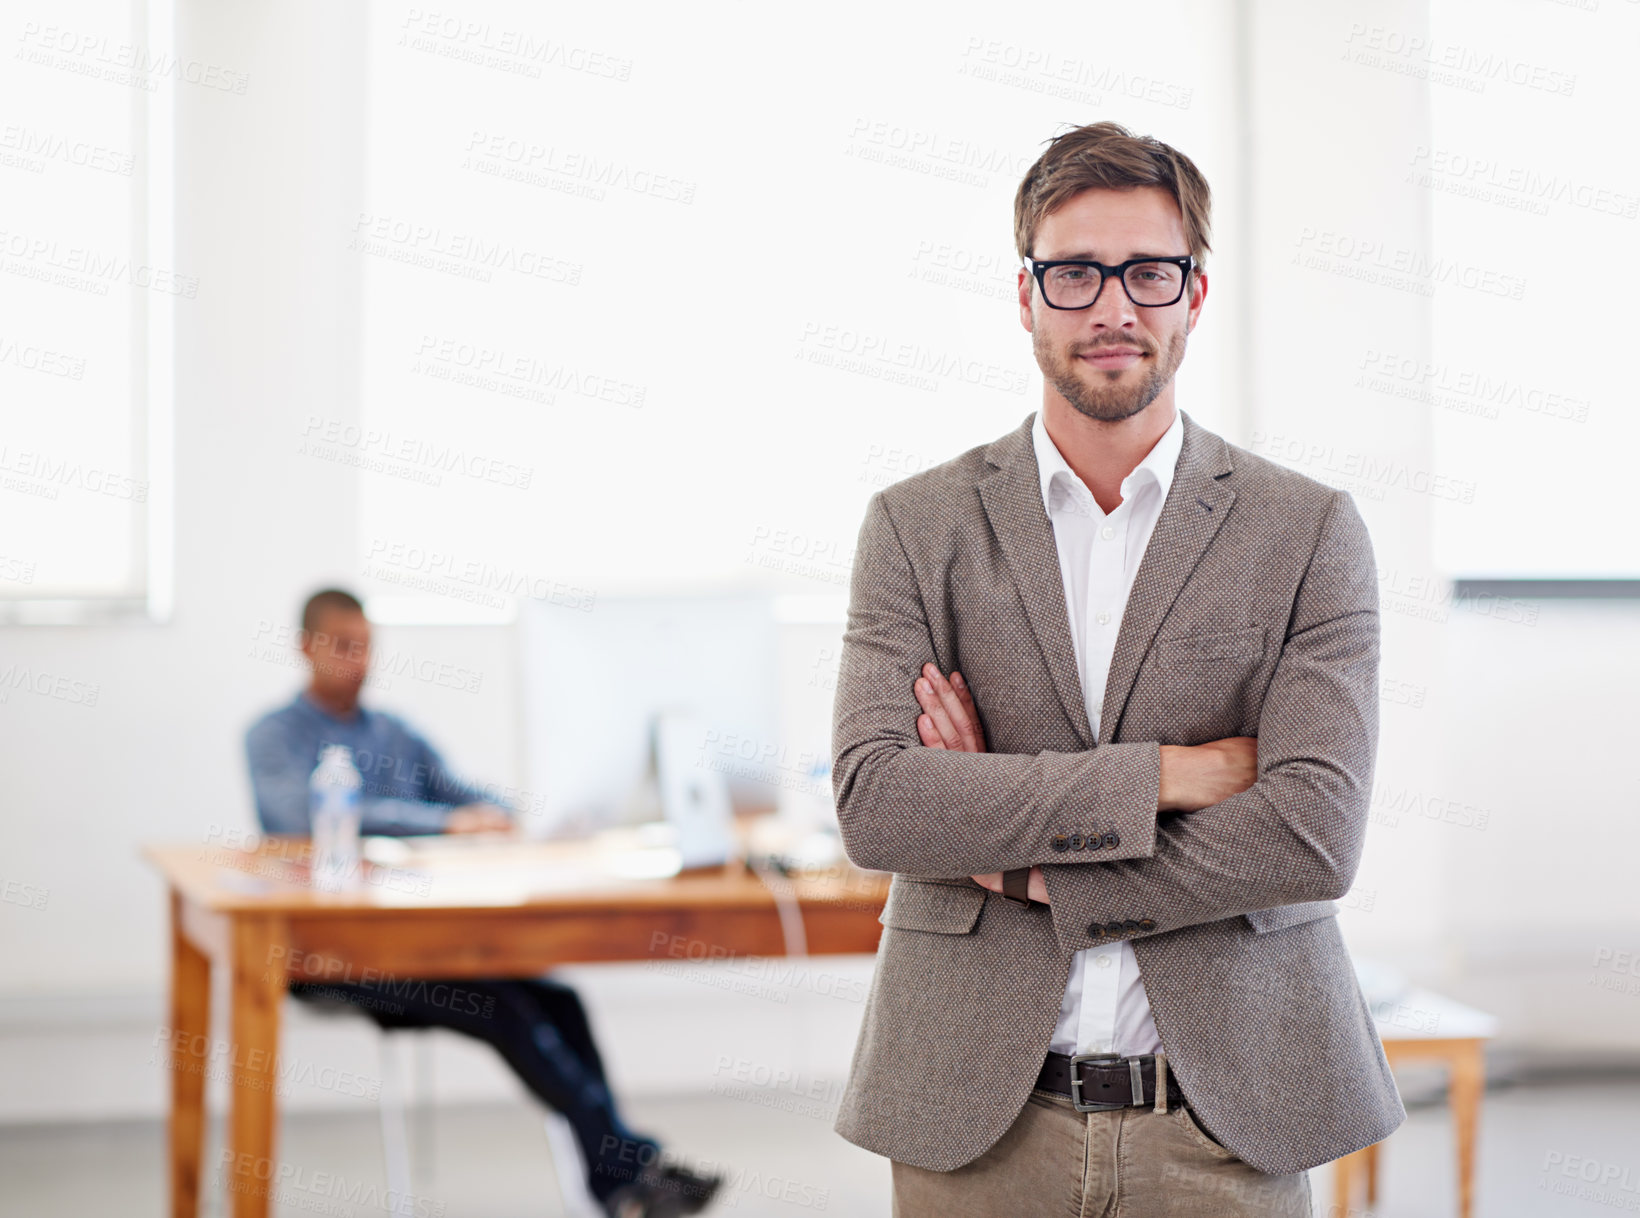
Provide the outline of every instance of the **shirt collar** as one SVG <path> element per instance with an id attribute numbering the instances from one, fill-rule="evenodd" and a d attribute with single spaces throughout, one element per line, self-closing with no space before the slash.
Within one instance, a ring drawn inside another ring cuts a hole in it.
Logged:
<path id="1" fill-rule="evenodd" d="M 1175 417 L 1169 428 L 1120 485 L 1124 502 L 1147 481 L 1154 481 L 1160 493 L 1159 501 L 1165 503 L 1182 449 L 1183 433 L 1183 412 L 1175 408 Z M 1032 436 L 1039 473 L 1044 510 L 1052 517 L 1053 489 L 1056 480 L 1062 482 L 1067 492 L 1073 487 L 1085 487 L 1046 431 L 1042 411 L 1038 410 L 1033 421 Z"/>
<path id="2" fill-rule="evenodd" d="M 327 723 L 347 727 L 364 727 L 371 712 L 361 703 L 357 705 L 355 718 L 349 719 L 342 719 L 334 715 L 314 700 L 308 690 L 304 688 L 296 696 L 296 705 L 302 708 L 310 714 L 318 717 Z"/>

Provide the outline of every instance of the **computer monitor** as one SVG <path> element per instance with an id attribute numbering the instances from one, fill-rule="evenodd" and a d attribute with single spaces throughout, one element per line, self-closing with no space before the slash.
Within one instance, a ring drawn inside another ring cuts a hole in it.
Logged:
<path id="1" fill-rule="evenodd" d="M 527 774 L 532 801 L 543 815 L 526 818 L 531 835 L 565 835 L 663 819 L 662 790 L 678 791 L 678 757 L 686 755 L 691 741 L 680 743 L 679 731 L 691 732 L 702 783 L 688 785 L 696 812 L 717 805 L 710 792 L 720 777 L 735 806 L 775 804 L 782 775 L 796 763 L 780 737 L 778 629 L 773 600 L 767 593 L 731 593 L 599 597 L 585 610 L 539 601 L 525 601 L 519 615 Z M 671 760 L 669 783 L 657 767 L 657 744 Z"/>

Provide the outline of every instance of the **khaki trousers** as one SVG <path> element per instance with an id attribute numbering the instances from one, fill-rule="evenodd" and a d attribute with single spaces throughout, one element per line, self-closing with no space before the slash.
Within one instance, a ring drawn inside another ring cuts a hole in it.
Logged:
<path id="1" fill-rule="evenodd" d="M 1272 1175 L 1257 1171 L 1207 1135 L 1184 1106 L 1172 1106 L 1164 1115 L 1149 1107 L 1078 1113 L 1067 1097 L 1034 1089 L 1018 1118 L 993 1147 L 974 1160 L 951 1172 L 932 1171 L 894 1161 L 892 1165 L 894 1218 L 1274 1218 L 1312 1218 L 1311 1194 L 1307 1173 Z"/>

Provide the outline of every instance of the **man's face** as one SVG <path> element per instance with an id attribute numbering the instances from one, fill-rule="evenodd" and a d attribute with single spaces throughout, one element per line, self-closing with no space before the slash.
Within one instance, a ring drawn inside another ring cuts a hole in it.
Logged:
<path id="1" fill-rule="evenodd" d="M 305 635 L 300 647 L 313 669 L 313 685 L 317 692 L 334 702 L 345 703 L 355 701 L 368 673 L 370 657 L 370 625 L 363 613 L 337 608 L 321 610 L 313 630 Z"/>
<path id="2" fill-rule="evenodd" d="M 1031 273 L 1019 271 L 1019 299 L 1022 323 L 1031 334 L 1037 360 L 1049 387 L 1083 416 L 1113 423 L 1137 414 L 1166 393 L 1170 402 L 1173 378 L 1184 357 L 1188 333 L 1194 328 L 1206 293 L 1206 276 L 1198 272 L 1179 301 L 1166 307 L 1137 307 L 1114 278 L 1107 279 L 1094 304 L 1078 311 L 1048 308 Z M 1189 253 L 1180 210 L 1170 194 L 1158 186 L 1123 190 L 1090 189 L 1076 195 L 1040 222 L 1030 254 L 1038 260 L 1086 258 L 1112 266 L 1141 255 L 1182 256 Z"/>

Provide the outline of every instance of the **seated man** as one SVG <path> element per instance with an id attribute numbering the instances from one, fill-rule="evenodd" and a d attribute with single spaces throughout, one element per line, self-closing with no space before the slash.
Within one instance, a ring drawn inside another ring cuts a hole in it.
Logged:
<path id="1" fill-rule="evenodd" d="M 364 782 L 360 803 L 362 833 L 395 835 L 505 830 L 513 824 L 510 811 L 486 801 L 481 791 L 450 773 L 432 746 L 396 716 L 362 707 L 359 698 L 370 660 L 370 625 L 358 600 L 346 591 L 326 590 L 312 595 L 302 613 L 300 644 L 312 672 L 308 686 L 288 705 L 265 715 L 248 730 L 246 744 L 260 827 L 266 834 L 309 834 L 309 781 L 325 744 L 348 745 Z M 365 985 L 292 982 L 289 992 L 306 1002 L 346 1002 L 365 1010 L 381 1027 L 446 1027 L 491 1043 L 536 1096 L 569 1119 L 588 1165 L 588 1188 L 609 1214 L 631 1218 L 699 1212 L 721 1181 L 662 1160 L 658 1141 L 632 1132 L 620 1118 L 582 1004 L 573 989 L 549 978 L 452 981 L 448 987 L 409 987 L 409 995 Z M 462 1002 L 431 1002 L 429 995 L 461 992 Z"/>

